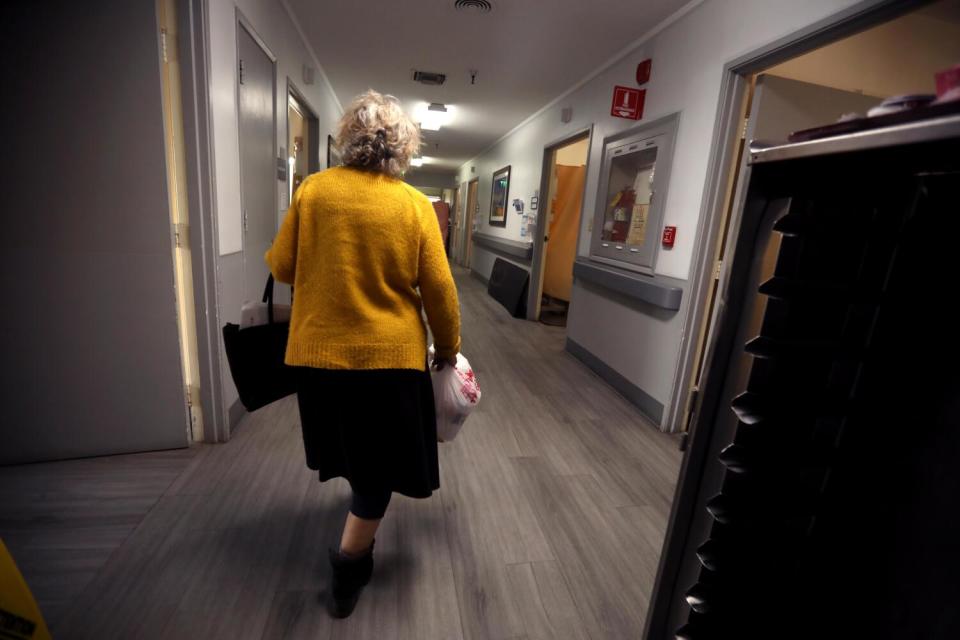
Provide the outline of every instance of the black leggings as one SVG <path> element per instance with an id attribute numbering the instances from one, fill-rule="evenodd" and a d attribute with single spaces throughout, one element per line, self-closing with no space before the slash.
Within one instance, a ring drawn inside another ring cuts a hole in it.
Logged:
<path id="1" fill-rule="evenodd" d="M 352 495 L 350 512 L 358 518 L 372 520 L 381 519 L 384 515 L 391 498 L 392 493 L 390 489 L 380 490 L 371 490 L 367 489 L 360 491 L 351 483 Z"/>

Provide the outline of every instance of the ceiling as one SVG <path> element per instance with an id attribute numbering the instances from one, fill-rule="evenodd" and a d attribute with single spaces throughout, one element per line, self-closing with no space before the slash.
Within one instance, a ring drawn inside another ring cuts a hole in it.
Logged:
<path id="1" fill-rule="evenodd" d="M 579 0 L 491 0 L 494 9 L 488 14 L 455 10 L 453 0 L 411 0 L 371 3 L 348 0 L 285 0 L 310 42 L 340 101 L 345 105 L 357 94 L 369 88 L 397 96 L 412 116 L 423 103 L 440 102 L 449 105 L 452 121 L 438 132 L 425 131 L 425 169 L 452 171 L 484 150 L 496 140 L 685 5 L 690 0 L 605 0 L 601 4 Z M 447 74 L 444 86 L 426 86 L 412 80 L 413 69 Z M 477 69 L 476 84 L 471 84 L 470 69 Z"/>

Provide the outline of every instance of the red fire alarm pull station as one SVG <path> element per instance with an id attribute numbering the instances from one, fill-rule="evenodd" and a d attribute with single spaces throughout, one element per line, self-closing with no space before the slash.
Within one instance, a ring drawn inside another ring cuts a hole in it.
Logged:
<path id="1" fill-rule="evenodd" d="M 636 72 L 636 80 L 638 85 L 642 85 L 646 83 L 650 80 L 652 65 L 652 59 L 647 59 L 638 64 Z"/>
<path id="2" fill-rule="evenodd" d="M 642 117 L 646 91 L 622 86 L 615 86 L 614 91 L 611 109 L 611 115 L 623 118 L 638 120 Z"/>
<path id="3" fill-rule="evenodd" d="M 674 226 L 665 226 L 663 232 L 662 243 L 665 248 L 673 248 L 675 243 L 676 236 L 676 232 L 677 228 Z"/>

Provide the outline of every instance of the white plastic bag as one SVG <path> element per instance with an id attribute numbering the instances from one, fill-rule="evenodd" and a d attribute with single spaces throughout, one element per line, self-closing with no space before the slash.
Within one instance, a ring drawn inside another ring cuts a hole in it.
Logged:
<path id="1" fill-rule="evenodd" d="M 438 442 L 449 442 L 456 437 L 467 417 L 480 400 L 481 394 L 478 381 L 467 359 L 458 353 L 456 367 L 446 365 L 439 371 L 431 366 L 431 375 L 435 400 Z M 434 348 L 431 344 L 429 351 L 431 363 L 434 356 Z"/>
<path id="2" fill-rule="evenodd" d="M 247 301 L 242 305 L 241 312 L 240 329 L 268 324 L 269 319 L 268 312 L 268 303 Z M 274 304 L 274 322 L 282 323 L 290 321 L 291 313 L 291 305 Z"/>

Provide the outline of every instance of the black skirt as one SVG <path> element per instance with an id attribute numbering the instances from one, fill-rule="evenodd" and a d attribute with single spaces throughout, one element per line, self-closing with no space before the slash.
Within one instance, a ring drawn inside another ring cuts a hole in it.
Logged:
<path id="1" fill-rule="evenodd" d="M 359 491 L 391 490 L 413 498 L 429 497 L 439 484 L 436 425 L 433 391 L 429 372 L 413 370 L 336 370 L 298 367 L 298 399 L 307 467 L 318 471 L 320 482 L 336 477 L 344 477 Z"/>

